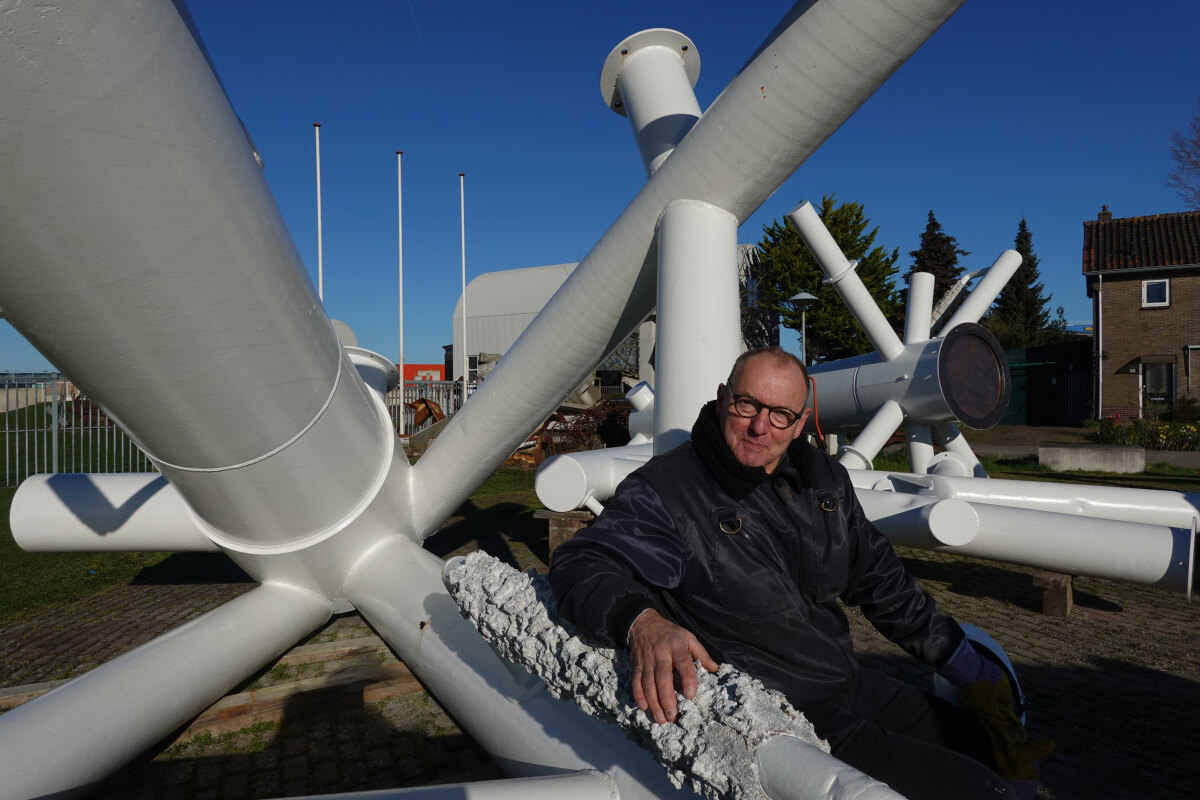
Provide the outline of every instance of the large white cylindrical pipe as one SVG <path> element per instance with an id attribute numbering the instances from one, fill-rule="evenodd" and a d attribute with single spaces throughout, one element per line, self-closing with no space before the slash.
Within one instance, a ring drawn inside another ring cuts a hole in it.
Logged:
<path id="1" fill-rule="evenodd" d="M 851 471 L 851 478 L 857 488 L 917 491 L 933 496 L 1011 507 L 1178 528 L 1193 528 L 1200 519 L 1200 494 L 1166 491 L 1005 479 L 918 475 L 877 471 Z"/>
<path id="2" fill-rule="evenodd" d="M 320 795 L 306 795 L 306 800 L 359 800 L 391 800 L 395 798 L 399 800 L 565 800 L 621 800 L 615 781 L 605 773 L 594 769 L 575 772 L 526 778 L 435 785 L 386 790 L 371 790 L 360 793 L 343 793 Z"/>
<path id="3" fill-rule="evenodd" d="M 717 385 L 724 381 L 742 349 L 737 264 L 737 219 L 726 211 L 704 203 L 677 200 L 668 205 L 659 221 L 658 292 L 656 355 L 655 429 L 654 452 L 663 453 L 687 440 L 700 408 L 715 397 Z"/>
<path id="4" fill-rule="evenodd" d="M 779 735 L 764 742 L 754 752 L 762 789 L 773 800 L 905 800 L 901 796 L 884 784 L 851 767 L 833 756 L 793 736 Z"/>
<path id="5" fill-rule="evenodd" d="M 462 412 L 456 415 L 415 467 L 415 493 L 424 501 L 412 520 L 417 532 L 427 536 L 547 417 L 561 398 L 567 394 L 652 311 L 655 305 L 656 252 L 650 249 L 661 210 L 674 199 L 694 199 L 725 209 L 742 222 L 962 4 L 963 0 L 849 0 L 838 4 L 799 2 L 769 36 L 767 42 L 722 93 L 594 247 L 516 343 Z"/>
<path id="6" fill-rule="evenodd" d="M 443 561 L 403 537 L 391 537 L 364 558 L 352 577 L 348 592 L 355 605 L 399 657 L 507 774 L 517 777 L 557 773 L 567 770 L 603 769 L 616 779 L 623 800 L 695 796 L 672 788 L 662 767 L 643 749 L 624 737 L 619 728 L 583 713 L 572 702 L 551 698 L 540 680 L 501 660 L 464 616 L 442 583 Z"/>
<path id="7" fill-rule="evenodd" d="M 617 486 L 628 475 L 646 463 L 653 455 L 653 445 L 648 443 L 621 447 L 556 455 L 543 462 L 538 469 L 535 479 L 535 490 L 540 501 L 551 511 L 561 512 L 582 508 L 592 500 L 603 502 L 612 497 Z"/>
<path id="8" fill-rule="evenodd" d="M 195 524 L 185 502 L 161 474 L 150 473 L 88 475 L 76 474 L 34 475 L 22 482 L 13 497 L 9 520 L 14 539 L 22 549 L 30 552 L 129 551 L 218 552 L 219 548 Z"/>
<path id="9" fill-rule="evenodd" d="M 15 328 L 114 417 L 180 491 L 202 524 L 226 546 L 265 551 L 287 550 L 329 536 L 345 524 L 349 510 L 365 505 L 392 461 L 390 425 L 344 355 L 266 186 L 252 145 L 174 3 L 118 1 L 64 5 L 49 17 L 27 4 L 8 11 L 0 54 L 6 66 L 0 86 L 0 168 L 7 177 L 0 201 L 0 301 Z"/>
<path id="10" fill-rule="evenodd" d="M 868 423 L 854 440 L 853 444 L 843 446 L 839 459 L 840 463 L 850 469 L 866 469 L 871 467 L 871 462 L 892 435 L 904 421 L 904 412 L 895 400 L 887 400 L 879 408 Z"/>
<path id="11" fill-rule="evenodd" d="M 1115 520 L 996 505 L 985 502 L 968 502 L 978 521 L 976 525 L 964 516 L 960 520 L 966 531 L 975 530 L 969 541 L 954 542 L 952 533 L 948 542 L 931 528 L 926 537 L 913 510 L 938 506 L 944 502 L 961 503 L 965 501 L 939 495 L 909 494 L 858 487 L 856 493 L 868 517 L 897 544 L 1031 566 L 1066 573 L 1150 585 L 1190 594 L 1194 566 L 1193 529 Z M 930 478 L 935 481 L 980 480 L 967 478 Z M 950 522 L 957 517 L 948 517 L 941 522 Z M 927 476 L 911 476 L 917 481 Z M 884 478 L 877 485 L 886 485 Z"/>
<path id="12" fill-rule="evenodd" d="M 904 343 L 909 344 L 930 338 L 932 308 L 935 285 L 935 278 L 932 273 L 916 272 L 910 276 L 908 297 L 906 306 Z"/>
<path id="13" fill-rule="evenodd" d="M 953 552 L 980 558 L 1027 565 L 1059 572 L 1156 586 L 1190 595 L 1193 573 L 1193 531 L 1186 529 L 1082 517 L 974 503 L 972 507 L 980 517 L 980 533 L 968 544 L 954 548 Z"/>
<path id="14" fill-rule="evenodd" d="M 822 427 L 828 430 L 842 430 L 863 426 L 890 400 L 900 405 L 905 419 L 926 424 L 959 420 L 974 428 L 987 428 L 999 421 L 1007 407 L 1009 392 L 1007 363 L 998 342 L 987 330 L 975 324 L 962 324 L 941 338 L 908 344 L 891 361 L 882 361 L 877 354 L 812 366 L 810 370 L 817 384 Z"/>
<path id="15" fill-rule="evenodd" d="M 329 602 L 315 594 L 279 584 L 265 584 L 194 620 L 95 669 L 46 694 L 0 716 L 0 795 L 13 798 L 80 796 L 213 703 L 247 677 L 325 621 L 330 615 Z"/>
<path id="16" fill-rule="evenodd" d="M 693 91 L 700 72 L 700 59 L 695 46 L 688 37 L 674 30 L 660 28 L 642 31 L 625 39 L 612 50 L 604 63 L 600 81 L 601 93 L 607 105 L 617 113 L 628 117 L 647 175 L 653 174 L 700 117 L 701 111 Z"/>
<path id="17" fill-rule="evenodd" d="M 887 362 L 899 356 L 905 347 L 893 330 L 855 270 L 856 263 L 847 259 L 811 204 L 805 200 L 787 214 L 816 261 L 827 276 L 827 282 L 832 283 L 880 356 Z"/>
<path id="18" fill-rule="evenodd" d="M 1021 265 L 1022 255 L 1014 250 L 1005 250 L 999 256 L 964 302 L 958 308 L 942 329 L 948 331 L 957 325 L 966 322 L 977 323 Z"/>
<path id="19" fill-rule="evenodd" d="M 960 500 L 887 492 L 865 491 L 857 494 L 866 514 L 893 544 L 926 549 L 942 545 L 961 546 L 973 540 L 980 530 L 979 518 L 970 504 Z"/>

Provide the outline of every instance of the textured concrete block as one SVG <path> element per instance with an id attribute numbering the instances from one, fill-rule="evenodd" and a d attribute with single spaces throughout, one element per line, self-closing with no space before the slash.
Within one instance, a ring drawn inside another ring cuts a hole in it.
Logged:
<path id="1" fill-rule="evenodd" d="M 1056 446 L 1038 446 L 1038 459 L 1040 463 L 1058 471 L 1082 470 L 1118 473 L 1140 473 L 1145 471 L 1145 451 L 1142 447 L 1095 445 L 1056 445 Z"/>

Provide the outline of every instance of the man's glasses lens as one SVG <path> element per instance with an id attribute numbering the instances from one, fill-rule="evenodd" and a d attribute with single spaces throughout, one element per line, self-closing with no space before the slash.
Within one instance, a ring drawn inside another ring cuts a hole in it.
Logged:
<path id="1" fill-rule="evenodd" d="M 765 407 L 768 411 L 768 418 L 771 425 L 776 428 L 783 429 L 791 427 L 797 419 L 796 413 L 789 409 L 782 407 L 770 407 L 766 406 L 750 396 L 734 394 L 732 406 L 737 415 L 743 417 L 755 417 Z"/>

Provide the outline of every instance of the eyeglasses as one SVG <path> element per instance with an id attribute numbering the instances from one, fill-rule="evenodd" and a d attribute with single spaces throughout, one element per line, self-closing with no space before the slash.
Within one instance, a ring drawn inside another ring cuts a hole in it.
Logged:
<path id="1" fill-rule="evenodd" d="M 731 398 L 730 407 L 734 414 L 740 417 L 747 418 L 754 418 L 765 408 L 768 412 L 768 419 L 772 427 L 779 429 L 787 429 L 796 423 L 807 411 L 798 414 L 789 408 L 767 406 L 750 395 L 732 394 Z"/>

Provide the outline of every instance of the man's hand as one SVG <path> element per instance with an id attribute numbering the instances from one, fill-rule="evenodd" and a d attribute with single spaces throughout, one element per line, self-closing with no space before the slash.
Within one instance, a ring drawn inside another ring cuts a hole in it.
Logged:
<path id="1" fill-rule="evenodd" d="M 679 675 L 681 693 L 688 699 L 694 699 L 698 686 L 693 660 L 698 660 L 703 668 L 710 672 L 716 672 L 719 667 L 692 633 L 666 619 L 653 609 L 648 609 L 636 618 L 629 631 L 629 651 L 633 668 L 633 698 L 641 710 L 650 712 L 656 723 L 662 724 L 677 719 L 678 708 L 675 693 L 675 674 Z"/>

